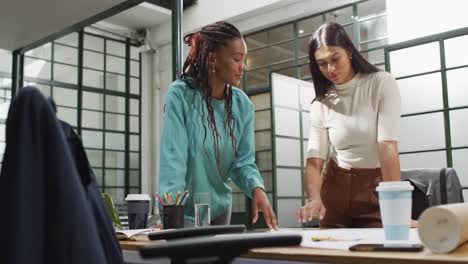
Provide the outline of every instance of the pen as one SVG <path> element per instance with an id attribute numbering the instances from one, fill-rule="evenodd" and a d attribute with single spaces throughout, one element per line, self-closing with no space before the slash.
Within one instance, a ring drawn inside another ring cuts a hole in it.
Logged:
<path id="1" fill-rule="evenodd" d="M 188 191 L 185 191 L 181 199 L 180 200 L 178 205 L 181 205 L 184 201 L 184 200 L 186 197 L 188 193 Z"/>
<path id="2" fill-rule="evenodd" d="M 180 196 L 180 192 L 179 190 L 175 200 L 175 205 L 178 205 L 178 203 Z"/>
<path id="3" fill-rule="evenodd" d="M 166 205 L 165 204 L 164 202 L 158 193 L 155 193 L 156 198 L 158 199 L 162 206 Z"/>

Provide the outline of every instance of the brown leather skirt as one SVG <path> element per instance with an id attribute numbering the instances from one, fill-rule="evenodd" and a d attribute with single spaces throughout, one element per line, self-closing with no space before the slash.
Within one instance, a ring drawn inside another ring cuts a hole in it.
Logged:
<path id="1" fill-rule="evenodd" d="M 371 169 L 345 169 L 338 166 L 334 160 L 330 158 L 322 177 L 321 198 L 326 209 L 326 213 L 324 217 L 320 222 L 320 228 L 365 228 L 382 227 L 378 198 L 377 193 L 375 189 L 382 179 L 381 168 Z"/>

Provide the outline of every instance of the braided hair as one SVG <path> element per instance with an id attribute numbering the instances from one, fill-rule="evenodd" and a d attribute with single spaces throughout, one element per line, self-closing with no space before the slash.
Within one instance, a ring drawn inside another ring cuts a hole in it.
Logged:
<path id="1" fill-rule="evenodd" d="M 218 150 L 220 135 L 217 126 L 211 102 L 212 98 L 211 94 L 213 89 L 209 83 L 210 70 L 215 70 L 210 68 L 209 57 L 210 53 L 218 51 L 229 44 L 227 42 L 237 39 L 242 39 L 242 35 L 236 27 L 229 23 L 224 21 L 220 21 L 203 27 L 200 31 L 186 35 L 183 40 L 190 48 L 188 56 L 184 63 L 181 76 L 182 80 L 190 77 L 197 81 L 202 93 L 202 102 L 206 103 L 208 114 L 208 127 L 211 132 L 214 144 L 215 154 L 218 169 L 220 174 L 224 176 L 220 166 L 219 149 Z M 237 160 L 236 143 L 236 139 L 234 135 L 234 117 L 232 111 L 232 86 L 229 84 L 225 84 L 223 98 L 225 101 L 225 108 L 227 115 L 224 125 L 228 127 L 233 150 Z M 205 124 L 205 112 L 202 107 L 202 120 L 204 131 L 204 140 L 203 144 L 205 145 L 207 134 L 207 128 Z"/>

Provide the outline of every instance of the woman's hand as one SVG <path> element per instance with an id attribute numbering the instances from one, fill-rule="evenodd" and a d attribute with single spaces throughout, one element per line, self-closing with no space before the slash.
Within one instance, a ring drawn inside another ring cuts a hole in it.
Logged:
<path id="1" fill-rule="evenodd" d="M 263 189 L 259 188 L 255 188 L 253 192 L 252 205 L 252 216 L 253 214 L 252 223 L 256 223 L 258 219 L 258 213 L 259 211 L 263 212 L 264 217 L 266 223 L 270 229 L 274 229 L 277 230 L 278 226 L 276 216 L 273 210 Z"/>
<path id="2" fill-rule="evenodd" d="M 297 219 L 299 223 L 304 223 L 312 221 L 313 218 L 317 218 L 317 217 L 321 220 L 322 220 L 325 214 L 326 210 L 321 200 L 317 199 L 310 201 L 302 207 L 297 211 Z"/>

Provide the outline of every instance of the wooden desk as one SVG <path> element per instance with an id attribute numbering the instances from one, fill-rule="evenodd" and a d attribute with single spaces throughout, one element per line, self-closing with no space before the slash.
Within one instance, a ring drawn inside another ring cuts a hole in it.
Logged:
<path id="1" fill-rule="evenodd" d="M 275 260 L 302 261 L 311 262 L 345 263 L 382 264 L 390 264 L 407 263 L 412 264 L 435 263 L 451 264 L 468 263 L 468 243 L 466 243 L 450 254 L 436 254 L 432 253 L 427 249 L 421 252 L 356 252 L 336 250 L 318 249 L 299 247 L 287 247 L 261 248 L 250 250 L 246 255 L 240 256 L 243 258 L 268 259 Z M 137 251 L 140 247 L 158 242 L 147 241 L 120 241 L 122 250 Z"/>
<path id="2" fill-rule="evenodd" d="M 450 254 L 436 254 L 432 253 L 427 249 L 421 252 L 357 252 L 334 250 L 306 248 L 302 247 L 265 248 L 261 248 L 250 250 L 250 252 L 242 257 L 251 258 L 303 261 L 326 262 L 339 263 L 388 264 L 407 263 L 412 264 L 435 263 L 451 264 L 454 263 L 468 263 L 468 243 L 466 243 Z"/>

